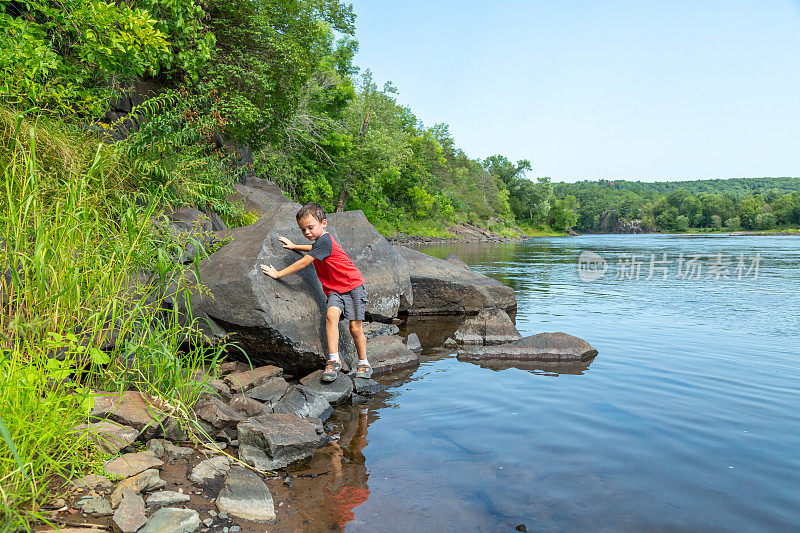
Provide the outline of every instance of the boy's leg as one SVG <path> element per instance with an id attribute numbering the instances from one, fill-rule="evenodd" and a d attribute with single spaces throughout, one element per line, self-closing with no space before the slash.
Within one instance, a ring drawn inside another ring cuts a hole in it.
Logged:
<path id="1" fill-rule="evenodd" d="M 337 307 L 327 307 L 326 322 L 326 332 L 329 354 L 338 354 L 339 348 L 339 332 L 338 325 L 342 312 L 342 310 Z"/>
<path id="2" fill-rule="evenodd" d="M 349 329 L 354 341 L 359 361 L 359 364 L 368 364 L 366 352 L 366 339 L 363 330 L 363 322 L 360 320 L 351 320 Z"/>

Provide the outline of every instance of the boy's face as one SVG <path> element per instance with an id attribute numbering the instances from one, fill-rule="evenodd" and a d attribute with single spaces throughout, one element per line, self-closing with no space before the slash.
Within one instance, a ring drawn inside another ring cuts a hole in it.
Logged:
<path id="1" fill-rule="evenodd" d="M 315 241 L 326 231 L 327 220 L 320 221 L 312 216 L 308 215 L 297 221 L 300 229 L 305 237 L 310 240 Z"/>

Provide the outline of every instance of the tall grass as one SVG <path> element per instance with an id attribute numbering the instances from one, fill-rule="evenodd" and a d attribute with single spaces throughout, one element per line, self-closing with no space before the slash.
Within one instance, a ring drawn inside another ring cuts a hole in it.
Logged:
<path id="1" fill-rule="evenodd" d="M 85 422 L 92 403 L 91 387 L 103 386 L 110 390 L 138 389 L 158 396 L 184 414 L 203 389 L 205 378 L 196 378 L 207 354 L 197 347 L 185 353 L 180 350 L 193 330 L 174 310 L 165 312 L 158 307 L 168 286 L 185 287 L 186 292 L 197 289 L 182 278 L 182 269 L 171 259 L 179 244 L 153 222 L 160 199 L 136 194 L 140 178 L 122 151 L 60 124 L 37 117 L 28 118 L 0 108 L 0 293 L 0 478 L 0 524 L 28 526 L 58 476 L 69 479 L 97 458 L 93 446 L 70 431 L 76 425 Z M 209 356 L 216 357 L 222 347 L 217 347 Z"/>

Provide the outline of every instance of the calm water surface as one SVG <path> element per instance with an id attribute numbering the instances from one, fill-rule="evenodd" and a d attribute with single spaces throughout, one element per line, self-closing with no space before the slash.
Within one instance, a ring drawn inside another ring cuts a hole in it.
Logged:
<path id="1" fill-rule="evenodd" d="M 328 504 L 347 531 L 511 531 L 522 522 L 532 531 L 595 530 L 676 531 L 797 531 L 800 526 L 800 303 L 798 299 L 800 237 L 656 236 L 601 236 L 531 240 L 523 243 L 435 246 L 421 249 L 440 258 L 453 251 L 473 268 L 514 287 L 518 302 L 517 327 L 523 335 L 560 330 L 588 340 L 600 353 L 585 370 L 515 369 L 495 370 L 460 361 L 439 346 L 455 326 L 444 320 L 407 326 L 420 331 L 427 358 L 417 370 L 395 379 L 386 397 L 359 416 L 356 408 L 337 413 L 331 421 L 343 427 L 344 475 L 331 485 Z M 587 249 L 605 258 L 608 269 L 601 280 L 586 283 L 578 277 L 577 256 Z M 701 265 L 700 279 L 678 275 L 680 257 Z M 630 267 L 633 253 L 641 264 L 638 278 Z M 649 280 L 651 253 L 657 267 Z M 727 267 L 728 278 L 713 279 Z"/>

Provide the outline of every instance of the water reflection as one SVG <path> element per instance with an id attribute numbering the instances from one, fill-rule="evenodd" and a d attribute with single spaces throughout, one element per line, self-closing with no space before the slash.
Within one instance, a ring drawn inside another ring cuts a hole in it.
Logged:
<path id="1" fill-rule="evenodd" d="M 583 361 L 559 362 L 531 361 L 503 360 L 487 360 L 479 361 L 459 358 L 459 361 L 467 362 L 485 368 L 496 371 L 508 370 L 512 368 L 529 372 L 535 374 L 554 376 L 563 375 L 583 375 L 595 358 Z"/>

